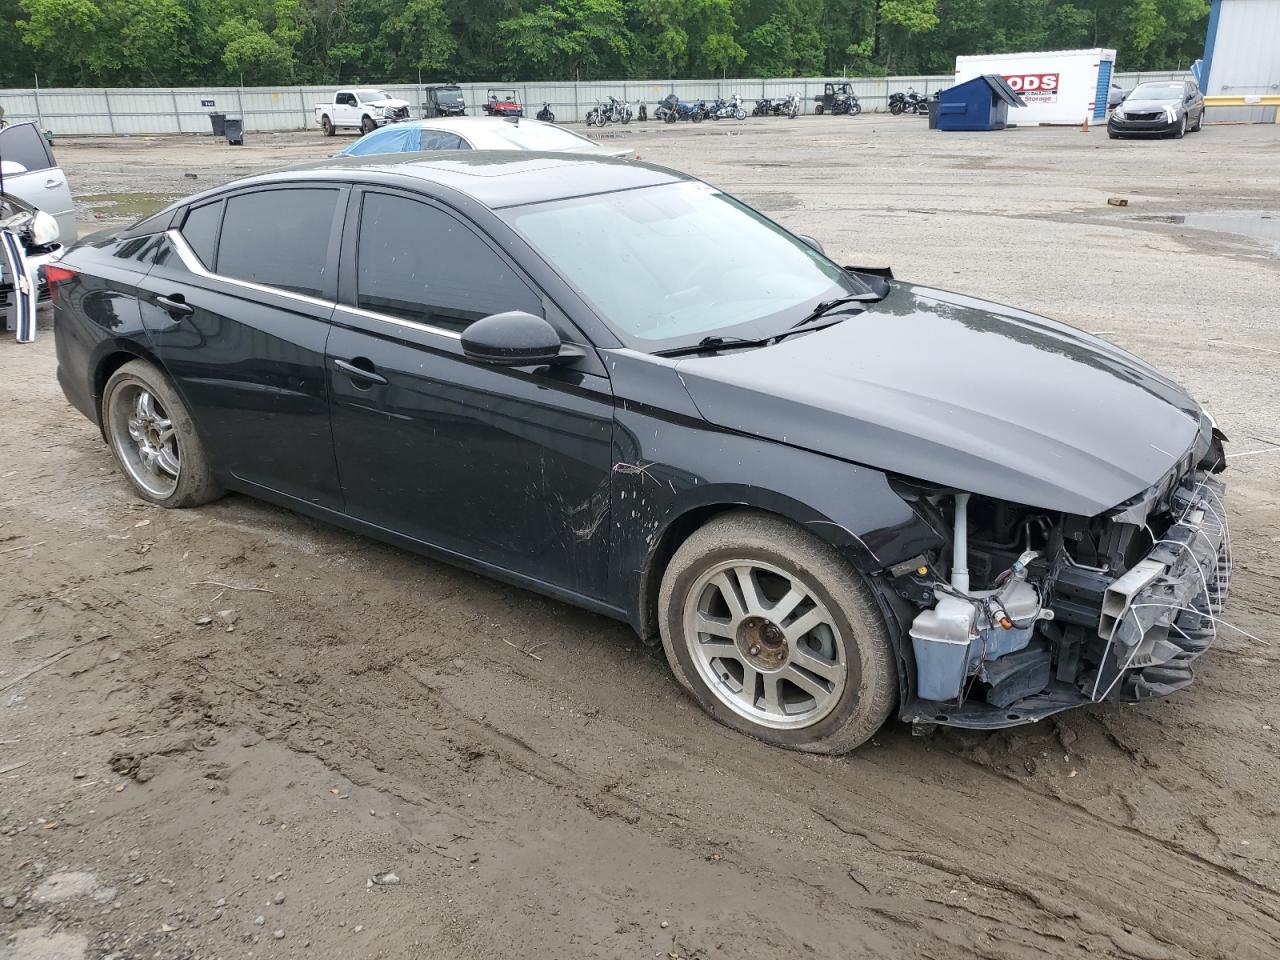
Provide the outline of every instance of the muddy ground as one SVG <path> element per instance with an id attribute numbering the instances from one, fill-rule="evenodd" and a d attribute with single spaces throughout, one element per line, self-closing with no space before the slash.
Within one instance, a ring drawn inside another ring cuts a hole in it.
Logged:
<path id="1" fill-rule="evenodd" d="M 157 511 L 131 497 L 94 428 L 62 400 L 50 335 L 27 347 L 0 337 L 0 958 L 207 957 L 1036 958 L 1273 958 L 1280 954 L 1280 647 L 1280 428 L 1280 251 L 1268 244 L 1136 217 L 1228 210 L 1280 212 L 1280 127 L 1213 126 L 1180 142 L 1110 143 L 1102 131 L 1016 129 L 999 134 L 928 134 L 921 120 L 862 117 L 628 128 L 643 157 L 701 174 L 823 242 L 843 262 L 893 264 L 899 275 L 1034 308 L 1104 335 L 1172 372 L 1208 404 L 1233 441 L 1228 477 L 1237 571 L 1225 617 L 1260 640 L 1225 629 L 1190 690 L 1140 707 L 1098 706 L 1008 733 L 917 736 L 892 720 L 866 748 L 837 760 L 791 754 L 741 738 L 704 717 L 671 679 L 662 657 L 618 624 L 233 495 L 198 511 Z M 254 135 L 239 150 L 197 138 L 57 141 L 89 230 L 234 176 L 335 150 L 316 133 Z"/>

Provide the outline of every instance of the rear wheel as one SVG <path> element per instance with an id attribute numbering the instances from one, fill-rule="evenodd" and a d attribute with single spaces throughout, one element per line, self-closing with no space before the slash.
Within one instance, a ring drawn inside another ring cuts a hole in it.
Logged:
<path id="1" fill-rule="evenodd" d="M 815 105 L 815 115 L 821 115 L 824 113 L 825 109 L 824 105 L 820 103 Z"/>
<path id="2" fill-rule="evenodd" d="M 105 434 L 113 454 L 137 495 L 150 503 L 169 508 L 200 506 L 221 496 L 223 491 L 213 476 L 211 462 L 186 408 L 176 391 L 161 371 L 147 361 L 135 360 L 124 364 L 109 379 L 103 393 L 102 414 Z"/>
<path id="3" fill-rule="evenodd" d="M 887 628 L 872 593 L 834 548 L 786 520 L 766 514 L 739 511 L 718 517 L 692 535 L 675 553 L 664 576 L 659 597 L 659 623 L 666 656 L 677 679 L 710 715 L 732 728 L 775 745 L 821 753 L 843 753 L 864 743 L 887 718 L 897 698 L 897 673 Z"/>
<path id="4" fill-rule="evenodd" d="M 334 136 L 335 130 L 333 123 L 328 115 L 324 115 L 321 119 L 321 125 L 323 136 Z"/>

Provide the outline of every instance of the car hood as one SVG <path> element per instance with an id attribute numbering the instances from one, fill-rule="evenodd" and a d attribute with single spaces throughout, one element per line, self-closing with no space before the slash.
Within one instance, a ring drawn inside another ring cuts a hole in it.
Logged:
<path id="1" fill-rule="evenodd" d="M 400 99 L 390 98 L 371 101 L 369 101 L 365 104 L 369 106 L 398 108 L 408 106 L 408 102 Z"/>
<path id="2" fill-rule="evenodd" d="M 1181 104 L 1181 100 L 1176 97 L 1166 99 L 1145 99 L 1137 100 L 1132 98 L 1124 101 L 1120 106 L 1127 111 L 1132 110 L 1136 112 L 1154 112 L 1162 110 L 1167 107 L 1178 108 Z"/>
<path id="3" fill-rule="evenodd" d="M 1128 500 L 1162 479 L 1195 442 L 1201 426 L 1201 410 L 1182 388 L 1127 352 L 1074 328 L 1033 314 L 934 289 L 895 282 L 884 300 L 834 325 L 766 347 L 679 360 L 676 371 L 700 413 L 711 423 L 909 477 L 1008 501 L 1091 517 Z"/>

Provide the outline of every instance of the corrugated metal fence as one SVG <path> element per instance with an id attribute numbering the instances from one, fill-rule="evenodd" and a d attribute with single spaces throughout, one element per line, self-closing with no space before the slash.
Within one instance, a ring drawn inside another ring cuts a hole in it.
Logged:
<path id="1" fill-rule="evenodd" d="M 292 87 L 196 88 L 92 88 L 0 89 L 0 102 L 9 121 L 36 120 L 57 135 L 96 135 L 210 133 L 209 113 L 215 110 L 244 120 L 245 129 L 254 131 L 295 130 L 315 126 L 314 104 L 330 102 L 338 87 L 296 86 Z M 559 121 L 580 122 L 590 108 L 609 96 L 651 105 L 673 92 L 684 101 L 741 95 L 749 111 L 754 99 L 800 93 L 806 103 L 805 112 L 812 112 L 813 99 L 832 78 L 807 78 L 650 81 L 645 80 L 550 83 L 462 83 L 469 114 L 479 113 L 488 88 L 514 89 L 532 116 L 546 101 Z M 889 94 L 911 88 L 926 95 L 953 84 L 952 75 L 852 79 L 851 84 L 865 111 L 886 110 Z M 377 88 L 412 104 L 414 116 L 425 95 L 421 85 L 385 85 Z M 1182 78 L 1183 72 L 1117 74 L 1117 82 L 1128 89 L 1142 80 Z"/>

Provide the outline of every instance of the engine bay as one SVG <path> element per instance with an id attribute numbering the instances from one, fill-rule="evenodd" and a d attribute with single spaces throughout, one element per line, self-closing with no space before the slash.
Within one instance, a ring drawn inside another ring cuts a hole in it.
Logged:
<path id="1" fill-rule="evenodd" d="M 1131 702 L 1166 695 L 1192 682 L 1192 662 L 1212 644 L 1230 579 L 1230 539 L 1222 484 L 1209 469 L 1190 469 L 1111 513 L 1089 519 L 1034 509 L 954 491 L 918 491 L 912 505 L 938 530 L 950 531 L 948 546 L 886 570 L 904 636 L 899 648 L 910 679 L 901 714 L 906 721 L 986 728 L 1031 722 L 1080 704 L 1107 700 Z"/>

